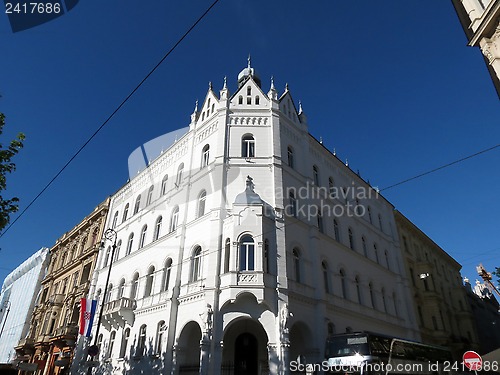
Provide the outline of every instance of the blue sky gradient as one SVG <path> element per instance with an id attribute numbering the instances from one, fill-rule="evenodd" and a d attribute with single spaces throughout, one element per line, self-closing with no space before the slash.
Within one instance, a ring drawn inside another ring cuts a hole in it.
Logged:
<path id="1" fill-rule="evenodd" d="M 310 132 L 343 159 L 373 185 L 382 188 L 499 143 L 500 135 L 498 98 L 478 48 L 466 47 L 466 39 L 450 1 L 422 0 L 373 2 L 322 0 L 312 1 L 222 0 L 49 189 L 0 240 L 0 280 L 42 246 L 51 247 L 57 239 L 88 215 L 92 209 L 124 184 L 128 178 L 127 159 L 131 152 L 142 144 L 165 133 L 187 126 L 196 99 L 203 100 L 211 80 L 217 93 L 226 75 L 230 91 L 235 92 L 237 73 L 246 65 L 249 52 L 267 93 L 271 75 L 280 94 L 288 82 L 293 98 L 301 101 L 308 118 Z M 4 144 L 19 131 L 26 133 L 26 146 L 16 158 L 18 170 L 8 178 L 7 196 L 18 195 L 23 209 L 210 4 L 209 0 L 173 1 L 82 0 L 71 12 L 43 25 L 13 34 L 5 14 L 0 14 L 0 111 L 7 115 L 7 124 L 2 140 Z M 463 274 L 475 280 L 475 267 L 480 261 L 491 271 L 500 264 L 499 222 L 500 148 L 470 160 L 384 192 L 386 198 L 464 266 Z"/>

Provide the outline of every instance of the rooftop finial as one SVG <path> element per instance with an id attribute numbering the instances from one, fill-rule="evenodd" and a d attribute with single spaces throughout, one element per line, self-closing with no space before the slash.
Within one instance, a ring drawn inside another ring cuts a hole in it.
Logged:
<path id="1" fill-rule="evenodd" d="M 348 166 L 349 166 L 348 160 L 346 157 L 345 165 Z"/>
<path id="2" fill-rule="evenodd" d="M 333 155 L 336 156 L 336 150 L 334 147 L 333 151 Z"/>
<path id="3" fill-rule="evenodd" d="M 274 90 L 275 89 L 274 84 L 274 78 L 275 77 L 271 76 L 271 89 Z"/>
<path id="4" fill-rule="evenodd" d="M 300 100 L 299 101 L 299 109 L 298 113 L 299 115 L 302 114 L 303 110 L 302 108 L 302 104 Z"/>
<path id="5" fill-rule="evenodd" d="M 287 82 L 285 86 L 285 91 L 289 91 L 289 87 Z"/>
<path id="6" fill-rule="evenodd" d="M 249 52 L 248 59 L 247 58 L 248 62 L 248 68 L 251 68 L 251 56 Z"/>
<path id="7" fill-rule="evenodd" d="M 323 140 L 321 135 L 320 138 L 320 144 L 323 144 Z"/>
<path id="8" fill-rule="evenodd" d="M 225 75 L 224 78 L 223 89 L 227 89 L 227 78 Z"/>
<path id="9" fill-rule="evenodd" d="M 212 83 L 213 82 L 209 81 L 209 90 L 212 90 Z"/>
<path id="10" fill-rule="evenodd" d="M 195 102 L 195 106 L 194 110 L 195 114 L 198 110 L 198 98 Z"/>

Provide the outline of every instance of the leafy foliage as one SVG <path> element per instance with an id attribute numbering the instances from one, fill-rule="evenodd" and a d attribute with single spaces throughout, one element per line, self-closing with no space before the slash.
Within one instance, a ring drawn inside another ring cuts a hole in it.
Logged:
<path id="1" fill-rule="evenodd" d="M 3 148 L 3 146 L 0 142 L 0 231 L 4 229 L 9 223 L 11 214 L 18 211 L 18 204 L 19 200 L 16 196 L 9 199 L 4 199 L 3 192 L 6 188 L 6 175 L 16 170 L 16 164 L 12 162 L 12 158 L 16 155 L 23 146 L 23 142 L 26 136 L 22 133 L 19 133 L 15 139 L 10 142 L 8 148 Z M 5 125 L 5 115 L 0 112 L 0 136 L 3 132 L 3 129 Z"/>
<path id="2" fill-rule="evenodd" d="M 500 267 L 495 267 L 495 271 L 492 274 L 497 277 L 497 284 L 499 284 L 500 286 Z"/>

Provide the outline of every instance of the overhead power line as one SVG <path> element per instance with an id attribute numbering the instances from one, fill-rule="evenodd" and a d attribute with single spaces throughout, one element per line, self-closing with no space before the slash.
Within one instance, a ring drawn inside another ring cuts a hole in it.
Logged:
<path id="1" fill-rule="evenodd" d="M 384 191 L 411 181 L 430 174 L 443 169 L 459 163 L 477 156 L 493 150 L 500 147 L 500 143 L 496 145 L 491 147 L 480 151 L 462 158 L 446 164 L 428 171 L 415 176 L 404 180 L 384 188 L 380 189 L 380 191 Z"/>
<path id="2" fill-rule="evenodd" d="M 0 239 L 26 212 L 63 172 L 93 139 L 115 115 L 157 69 L 164 61 L 178 46 L 203 19 L 220 0 L 215 0 L 205 11 L 192 25 L 178 40 L 161 59 L 135 87 L 115 109 L 108 117 L 95 131 L 82 145 L 65 164 L 43 188 L 8 226 L 0 235 Z"/>

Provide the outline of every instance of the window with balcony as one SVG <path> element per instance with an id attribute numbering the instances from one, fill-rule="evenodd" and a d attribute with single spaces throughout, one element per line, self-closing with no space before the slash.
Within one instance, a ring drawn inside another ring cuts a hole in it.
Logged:
<path id="1" fill-rule="evenodd" d="M 139 332 L 139 334 L 137 344 L 136 353 L 136 357 L 141 357 L 145 355 L 146 353 L 146 342 L 147 338 L 146 333 L 147 326 L 144 324 L 140 327 Z"/>
<path id="2" fill-rule="evenodd" d="M 255 157 L 255 140 L 253 136 L 254 135 L 249 134 L 242 136 L 242 157 L 246 158 L 250 158 Z"/>
<path id="3" fill-rule="evenodd" d="M 130 330 L 131 329 L 127 328 L 123 331 L 121 344 L 120 349 L 119 358 L 124 358 L 127 353 L 128 346 L 128 342 L 130 335 Z"/>
<path id="4" fill-rule="evenodd" d="M 133 299 L 137 299 L 138 295 L 138 286 L 139 274 L 136 272 L 133 277 L 132 280 L 130 295 L 130 298 Z"/>
<path id="5" fill-rule="evenodd" d="M 142 228 L 139 243 L 139 249 L 145 246 L 146 241 L 147 229 L 147 225 L 144 225 Z"/>
<path id="6" fill-rule="evenodd" d="M 154 275 L 155 271 L 155 267 L 153 266 L 151 266 L 148 270 L 148 272 L 146 278 L 145 294 L 143 295 L 146 297 L 151 296 L 153 293 Z"/>
<path id="7" fill-rule="evenodd" d="M 155 223 L 155 227 L 153 241 L 154 241 L 158 240 L 161 234 L 162 220 L 162 216 L 159 216 L 156 221 Z"/>
<path id="8" fill-rule="evenodd" d="M 166 335 L 167 330 L 167 326 L 165 322 L 166 321 L 161 320 L 157 325 L 156 343 L 155 354 L 160 355 L 164 350 L 165 343 L 164 343 Z"/>
<path id="9" fill-rule="evenodd" d="M 133 241 L 134 237 L 134 233 L 131 233 L 129 236 L 127 243 L 126 255 L 129 255 L 132 251 Z"/>
<path id="10" fill-rule="evenodd" d="M 172 268 L 172 259 L 170 258 L 168 258 L 165 263 L 165 265 L 163 271 L 162 291 L 168 291 Z"/>

